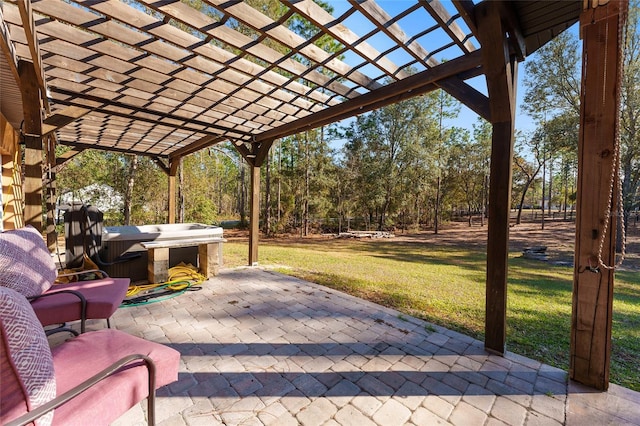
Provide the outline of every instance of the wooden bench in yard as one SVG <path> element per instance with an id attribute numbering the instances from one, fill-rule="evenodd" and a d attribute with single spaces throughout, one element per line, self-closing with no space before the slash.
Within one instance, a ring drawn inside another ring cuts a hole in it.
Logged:
<path id="1" fill-rule="evenodd" d="M 149 283 L 160 283 L 168 281 L 169 259 L 169 249 L 198 246 L 198 260 L 200 272 L 207 278 L 217 275 L 223 263 L 222 256 L 222 245 L 226 240 L 223 238 L 214 237 L 210 238 L 201 238 L 142 242 L 141 244 L 148 252 L 148 279 Z"/>

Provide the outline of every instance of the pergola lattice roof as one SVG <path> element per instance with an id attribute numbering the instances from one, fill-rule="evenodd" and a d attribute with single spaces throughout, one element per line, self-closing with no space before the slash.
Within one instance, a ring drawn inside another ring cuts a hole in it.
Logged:
<path id="1" fill-rule="evenodd" d="M 241 149 L 244 144 L 258 144 L 355 115 L 415 95 L 441 87 L 486 119 L 490 115 L 486 96 L 465 81 L 482 73 L 480 46 L 475 34 L 473 1 L 393 1 L 354 0 L 338 3 L 341 9 L 332 16 L 311 0 L 279 1 L 285 13 L 276 21 L 244 1 L 206 0 L 199 9 L 179 0 L 101 0 L 77 1 L 43 0 L 3 1 L 2 14 L 9 47 L 15 50 L 15 63 L 23 59 L 41 64 L 48 93 L 51 115 L 45 119 L 43 133 L 54 131 L 59 143 L 169 158 L 179 156 L 228 139 Z M 515 2 L 513 24 L 514 53 L 523 57 L 578 20 L 581 2 L 522 2 Z M 289 29 L 286 23 L 295 18 L 307 23 L 311 34 L 307 40 Z M 328 52 L 313 44 L 322 37 L 340 45 L 338 52 Z M 30 34 L 29 15 L 35 23 L 35 37 Z M 31 54 L 39 49 L 41 59 Z"/>

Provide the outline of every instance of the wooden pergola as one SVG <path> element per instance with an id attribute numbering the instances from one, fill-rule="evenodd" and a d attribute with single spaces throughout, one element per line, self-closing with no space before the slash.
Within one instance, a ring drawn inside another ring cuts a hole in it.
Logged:
<path id="1" fill-rule="evenodd" d="M 420 0 L 397 2 L 354 0 L 338 3 L 340 10 L 331 15 L 311 0 L 278 0 L 283 15 L 275 20 L 245 2 L 234 0 L 203 0 L 199 9 L 179 0 L 69 0 L 4 0 L 0 5 L 2 112 L 0 120 L 3 172 L 3 204 L 14 225 L 31 224 L 53 236 L 53 208 L 55 195 L 42 180 L 55 181 L 55 167 L 88 148 L 149 156 L 167 173 L 169 181 L 169 222 L 175 222 L 176 174 L 182 157 L 215 144 L 230 141 L 251 167 L 251 206 L 249 264 L 258 263 L 259 170 L 274 140 L 350 117 L 441 88 L 493 125 L 486 293 L 486 350 L 502 354 L 505 350 L 508 247 L 517 64 L 579 20 L 584 49 L 582 111 L 579 153 L 579 176 L 570 377 L 600 390 L 608 388 L 613 290 L 613 271 L 594 269 L 607 199 L 616 131 L 621 40 L 628 2 L 619 0 L 521 1 Z M 9 183 L 20 165 L 17 142 L 24 142 L 24 194 Z M 312 34 L 308 40 L 291 31 L 286 24 L 292 17 L 307 22 Z M 614 259 L 615 223 L 611 223 L 605 236 L 604 263 Z M 327 52 L 313 44 L 323 36 L 342 46 L 337 52 Z M 62 158 L 54 158 L 56 143 L 73 148 Z M 42 217 L 42 200 L 46 197 L 50 213 L 45 221 Z M 469 81 L 484 76 L 486 91 Z"/>

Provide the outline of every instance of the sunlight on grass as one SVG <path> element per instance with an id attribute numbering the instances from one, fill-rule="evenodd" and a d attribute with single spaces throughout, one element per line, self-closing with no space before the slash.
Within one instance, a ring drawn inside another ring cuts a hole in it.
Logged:
<path id="1" fill-rule="evenodd" d="M 260 265 L 275 267 L 280 272 L 323 285 L 396 309 L 401 312 L 480 339 L 484 337 L 485 295 L 485 252 L 455 247 L 436 247 L 421 243 L 339 240 L 326 240 L 283 242 L 260 241 Z M 566 370 L 569 366 L 569 343 L 570 337 L 573 271 L 571 267 L 555 266 L 514 256 L 510 258 L 507 323 L 507 349 L 511 351 Z M 613 351 L 610 381 L 640 391 L 640 373 L 637 368 L 640 361 L 640 274 L 621 272 L 616 275 L 613 326 Z M 224 247 L 225 266 L 247 265 L 247 243 L 229 242 Z"/>

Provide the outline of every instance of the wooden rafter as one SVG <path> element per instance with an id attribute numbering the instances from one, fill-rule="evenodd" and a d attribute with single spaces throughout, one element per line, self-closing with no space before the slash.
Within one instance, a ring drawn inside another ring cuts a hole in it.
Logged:
<path id="1" fill-rule="evenodd" d="M 338 74 L 347 76 L 350 81 L 371 90 L 379 88 L 379 84 L 364 74 L 358 71 L 333 55 L 323 50 L 286 27 L 270 19 L 245 3 L 241 2 L 228 6 L 226 0 L 209 0 L 221 13 L 232 12 L 234 17 L 250 27 L 266 36 L 274 38 L 285 45 L 294 52 L 303 55 L 313 62 L 320 64 Z M 349 91 L 342 96 L 351 97 L 356 94 L 352 91 Z"/>
<path id="2" fill-rule="evenodd" d="M 255 156 L 256 156 L 247 144 L 241 143 L 234 143 L 234 147 L 247 163 L 251 165 L 252 167 L 254 164 Z"/>
<path id="3" fill-rule="evenodd" d="M 291 31 L 280 25 L 274 25 L 273 21 L 265 23 L 265 16 L 252 7 L 243 3 L 238 3 L 232 7 L 226 8 L 218 7 L 218 11 L 231 17 L 238 17 L 258 31 L 265 27 L 269 28 L 273 26 L 279 33 L 273 31 L 270 35 L 278 40 L 291 42 L 286 46 L 292 51 L 287 54 L 283 54 L 233 29 L 223 25 L 219 25 L 217 21 L 205 15 L 197 13 L 193 8 L 178 0 L 157 2 L 153 0 L 142 0 L 146 5 L 171 16 L 179 18 L 183 24 L 193 26 L 196 19 L 200 22 L 196 25 L 198 30 L 239 50 L 245 56 L 261 58 L 274 65 L 266 68 L 281 68 L 298 78 L 302 77 L 319 86 L 324 87 L 346 97 L 351 97 L 358 94 L 352 92 L 350 88 L 338 82 L 331 82 L 329 77 L 292 59 L 293 54 L 302 53 L 300 47 L 307 44 L 305 40 Z M 309 54 L 312 61 L 320 63 L 327 59 L 330 55 L 315 46 L 311 48 L 307 47 L 303 52 Z M 312 92 L 306 89 L 321 101 L 326 101 L 328 97 L 320 92 Z M 337 60 L 327 64 L 327 68 L 338 67 Z M 339 71 L 350 72 L 349 68 L 343 63 Z M 227 3 L 222 1 L 215 1 L 211 4 L 219 6 Z M 360 73 L 356 75 L 365 78 Z"/>
<path id="4" fill-rule="evenodd" d="M 502 2 L 503 18 L 505 24 L 505 28 L 509 35 L 509 39 L 516 56 L 519 61 L 523 61 L 527 53 L 525 39 L 514 11 L 512 5 Z"/>
<path id="5" fill-rule="evenodd" d="M 59 169 L 59 168 L 79 154 L 85 150 L 85 148 L 81 147 L 79 148 L 74 148 L 70 149 L 62 154 L 58 155 L 56 158 L 56 173 Z"/>
<path id="6" fill-rule="evenodd" d="M 274 130 L 256 136 L 257 141 L 272 139 L 290 135 L 303 130 L 317 127 L 335 121 L 337 117 L 345 118 L 347 114 L 355 115 L 363 112 L 369 105 L 374 104 L 381 108 L 385 102 L 392 103 L 400 96 L 405 94 L 406 98 L 417 95 L 413 91 L 419 91 L 423 88 L 446 78 L 480 67 L 481 63 L 481 50 L 476 50 L 475 52 L 447 62 L 435 68 L 411 76 L 373 92 L 360 96 L 355 100 L 336 107 L 327 109 L 315 114 L 309 118 L 297 121 Z"/>
<path id="7" fill-rule="evenodd" d="M 68 100 L 62 97 L 56 97 L 56 102 L 61 105 L 72 107 L 82 108 L 88 101 L 94 104 L 92 111 L 114 116 L 128 118 L 134 117 L 137 121 L 152 123 L 158 123 L 161 119 L 162 125 L 178 129 L 184 129 L 196 131 L 207 131 L 206 129 L 222 132 L 236 138 L 250 137 L 251 133 L 241 130 L 226 127 L 190 118 L 183 117 L 160 111 L 156 111 L 146 108 L 134 107 L 122 102 L 106 100 L 100 97 L 82 94 L 76 95 L 69 91 L 53 88 L 52 93 L 54 96 L 59 94 L 70 98 L 73 100 Z"/>
<path id="8" fill-rule="evenodd" d="M 39 47 L 31 4 L 30 0 L 18 0 L 17 4 L 22 22 L 28 47 L 31 54 L 31 60 L 36 72 L 36 76 L 40 89 L 43 94 L 46 92 L 46 86 Z M 43 97 L 46 103 L 46 96 Z"/>
<path id="9" fill-rule="evenodd" d="M 372 46 L 344 25 L 338 22 L 327 12 L 312 0 L 290 1 L 283 1 L 283 3 L 311 22 L 320 27 L 323 31 L 350 48 L 384 72 L 385 75 L 394 80 L 406 78 L 408 76 L 407 72 L 383 55 Z"/>
<path id="10" fill-rule="evenodd" d="M 355 0 L 349 0 L 353 7 L 368 17 L 369 20 L 376 23 L 378 29 L 400 45 L 427 68 L 435 67 L 440 63 L 416 40 L 408 36 L 394 19 L 372 0 L 363 1 Z M 435 31 L 438 27 L 434 25 L 433 30 Z"/>
<path id="11" fill-rule="evenodd" d="M 427 1 L 425 0 L 420 0 L 420 4 L 433 16 L 438 23 L 440 28 L 442 28 L 460 48 L 463 52 L 468 53 L 474 51 L 476 48 L 470 39 L 470 35 L 465 33 L 445 8 L 440 1 L 436 0 Z"/>
<path id="12" fill-rule="evenodd" d="M 191 154 L 207 147 L 223 141 L 227 139 L 223 137 L 212 135 L 205 135 L 195 142 L 191 143 L 187 146 L 173 152 L 169 157 L 170 159 L 176 157 L 182 157 Z"/>
<path id="13" fill-rule="evenodd" d="M 170 168 L 162 159 L 157 157 L 153 157 L 152 159 L 155 164 L 166 174 L 169 175 L 170 172 Z"/>
<path id="14" fill-rule="evenodd" d="M 129 149 L 114 147 L 104 146 L 100 145 L 99 149 L 104 151 L 115 152 L 123 154 L 132 154 L 144 156 L 153 159 L 159 157 L 163 157 L 167 158 L 169 156 L 159 156 L 155 154 L 146 151 L 140 152 L 134 152 Z M 73 139 L 69 140 L 60 139 L 58 143 L 71 147 L 76 151 L 80 151 L 88 149 L 96 149 L 96 145 L 94 144 L 79 142 Z"/>
<path id="15" fill-rule="evenodd" d="M 0 49 L 4 55 L 7 60 L 10 69 L 14 77 L 15 81 L 19 81 L 18 64 L 18 58 L 14 44 L 11 39 L 9 29 L 6 23 L 1 8 L 0 10 L 0 32 L 1 36 L 0 45 Z"/>
<path id="16" fill-rule="evenodd" d="M 387 35 L 399 45 L 404 46 L 405 50 L 427 69 L 439 66 L 440 62 L 429 52 L 415 40 L 406 35 L 394 19 L 372 0 L 363 1 L 355 0 L 349 0 L 353 7 L 360 11 L 372 21 L 376 23 L 379 29 Z M 452 77 L 436 84 L 442 88 L 486 120 L 490 117 L 487 97 L 459 78 Z M 446 28 L 449 35 L 466 53 L 474 52 L 476 48 L 467 37 L 444 8 L 437 0 L 427 3 L 421 0 L 420 4 L 427 9 L 439 24 L 436 28 Z"/>
<path id="17" fill-rule="evenodd" d="M 453 0 L 453 3 L 459 14 L 465 22 L 473 34 L 477 37 L 477 26 L 475 20 L 475 15 L 474 10 L 475 6 L 473 0 Z"/>
<path id="18" fill-rule="evenodd" d="M 63 127 L 81 117 L 91 112 L 91 109 L 77 106 L 70 106 L 70 107 L 60 110 L 46 118 L 43 122 L 42 131 L 43 135 L 46 135 Z"/>

